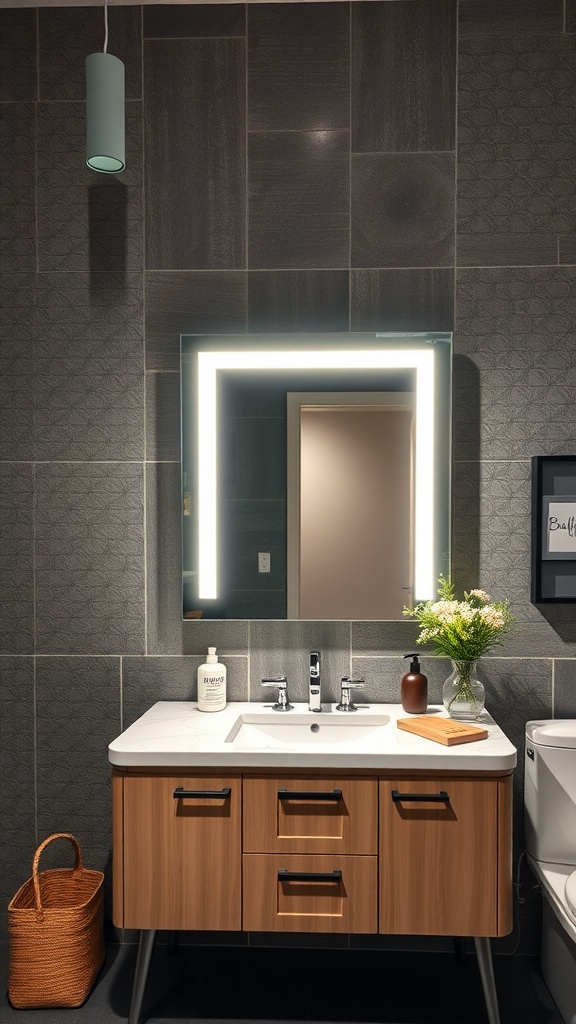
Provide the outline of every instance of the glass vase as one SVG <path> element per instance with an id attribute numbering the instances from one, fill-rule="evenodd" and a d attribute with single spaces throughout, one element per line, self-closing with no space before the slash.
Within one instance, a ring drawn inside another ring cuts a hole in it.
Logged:
<path id="1" fill-rule="evenodd" d="M 452 666 L 453 670 L 443 685 L 443 703 L 446 710 L 452 719 L 464 721 L 477 719 L 484 712 L 485 702 L 485 691 L 484 686 L 477 676 L 477 660 L 452 660 Z"/>

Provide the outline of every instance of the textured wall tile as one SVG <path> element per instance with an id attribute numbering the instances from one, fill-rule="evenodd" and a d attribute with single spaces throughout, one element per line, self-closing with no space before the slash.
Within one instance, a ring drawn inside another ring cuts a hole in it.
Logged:
<path id="1" fill-rule="evenodd" d="M 146 369 L 163 369 L 180 370 L 180 334 L 244 333 L 246 326 L 246 275 L 242 272 L 168 272 L 147 272 L 145 277 L 146 327 Z"/>
<path id="2" fill-rule="evenodd" d="M 123 658 L 123 729 L 131 724 L 157 701 L 197 701 L 197 669 L 205 660 L 205 654 L 192 657 L 167 657 Z M 218 656 L 227 666 L 227 701 L 244 701 L 248 699 L 248 658 L 236 655 L 226 655 L 218 648 Z"/>
<path id="3" fill-rule="evenodd" d="M 270 4 L 248 5 L 248 126 L 251 131 L 283 130 L 326 131 L 349 127 L 350 115 L 349 81 L 350 71 L 349 10 L 347 4 L 331 4 L 328 11 L 322 3 L 290 3 L 277 6 Z M 327 15 L 330 21 L 330 32 L 326 31 Z"/>
<path id="4" fill-rule="evenodd" d="M 2 209 L 2 217 L 0 221 L 0 272 L 35 270 L 35 218 L 34 185 L 35 145 L 36 115 L 34 105 L 30 103 L 7 103 L 0 104 L 0 202 Z"/>
<path id="5" fill-rule="evenodd" d="M 509 0 L 504 4 L 497 0 L 459 0 L 459 37 L 491 33 L 501 35 L 507 34 L 557 32 L 563 31 L 563 0 Z"/>
<path id="6" fill-rule="evenodd" d="M 146 459 L 152 461 L 176 461 L 179 465 L 181 454 L 180 393 L 180 374 L 167 372 L 169 373 L 146 373 Z"/>
<path id="7" fill-rule="evenodd" d="M 559 260 L 560 264 L 572 264 L 576 263 L 576 234 L 572 235 L 560 235 L 558 240 L 559 250 Z"/>
<path id="8" fill-rule="evenodd" d="M 40 100 L 83 100 L 85 96 L 85 57 L 94 52 L 101 52 L 104 46 L 105 28 L 103 6 L 93 7 L 49 8 L 39 10 L 40 26 Z M 108 52 L 122 60 L 125 66 L 125 93 L 127 99 L 141 98 L 141 8 L 134 6 L 108 6 L 109 35 L 108 40 Z"/>
<path id="9" fill-rule="evenodd" d="M 34 669 L 32 658 L 0 657 L 0 817 L 2 821 L 2 841 L 0 845 L 0 900 L 4 908 L 20 886 L 29 877 L 33 854 L 36 847 L 34 771 Z M 0 942 L 6 940 L 6 914 L 2 914 L 0 921 Z"/>
<path id="10" fill-rule="evenodd" d="M 270 132 L 249 136 L 249 266 L 256 269 L 279 268 L 339 268 L 348 265 L 348 242 L 349 138 L 347 132 Z"/>
<path id="11" fill-rule="evenodd" d="M 553 712 L 554 718 L 567 718 L 576 719 L 576 659 L 554 659 L 554 691 Z"/>
<path id="12" fill-rule="evenodd" d="M 142 270 L 142 220 L 141 108 L 139 103 L 126 103 L 126 170 L 120 175 L 102 175 L 89 170 L 85 164 L 85 103 L 40 103 L 38 115 L 38 228 L 39 262 L 41 270 L 73 271 Z"/>
<path id="13" fill-rule="evenodd" d="M 418 627 L 416 623 L 409 620 L 376 622 L 378 621 L 352 622 L 352 651 L 354 659 L 361 657 L 395 656 L 401 657 L 406 653 L 415 650 L 416 638 L 418 634 Z"/>
<path id="14" fill-rule="evenodd" d="M 351 262 L 353 267 L 399 267 L 448 266 L 454 261 L 454 160 L 451 154 L 413 154 L 392 155 L 355 155 L 352 159 L 352 247 Z"/>
<path id="15" fill-rule="evenodd" d="M 34 353 L 39 358 L 64 358 L 76 355 L 80 358 L 100 358 L 105 361 L 122 359 L 130 362 L 135 370 L 142 371 L 142 282 L 140 274 L 102 273 L 43 273 L 36 276 L 34 319 L 35 332 Z"/>
<path id="16" fill-rule="evenodd" d="M 0 652 L 8 654 L 32 653 L 34 642 L 33 589 L 33 479 L 31 466 L 21 463 L 0 463 Z"/>
<path id="17" fill-rule="evenodd" d="M 38 658 L 36 665 L 36 704 L 38 831 L 40 839 L 58 831 L 72 832 L 80 842 L 85 866 L 102 870 L 108 866 L 111 837 L 111 795 L 107 745 L 120 731 L 120 658 L 83 657 L 79 658 Z M 46 866 L 64 866 L 71 858 L 66 845 L 59 843 L 46 852 Z"/>
<path id="18" fill-rule="evenodd" d="M 24 272 L 0 274 L 0 459 L 10 461 L 33 459 L 34 424 L 33 417 L 33 348 L 34 274 Z"/>
<path id="19" fill-rule="evenodd" d="M 575 0 L 565 0 L 565 31 L 572 33 L 576 32 L 576 5 Z"/>
<path id="20" fill-rule="evenodd" d="M 462 40 L 459 61 L 458 202 L 458 258 L 461 265 L 557 263 L 557 234 L 575 233 L 576 213 L 573 201 L 573 184 L 576 173 L 576 158 L 573 110 L 576 93 L 576 38 L 568 35 L 544 34 L 537 36 L 476 36 Z"/>
<path id="21" fill-rule="evenodd" d="M 457 292 L 458 314 L 455 337 L 456 351 L 476 368 L 482 387 L 470 374 L 470 379 L 454 389 L 454 452 L 456 458 L 526 459 L 537 454 L 571 454 L 576 446 L 576 425 L 572 412 L 573 390 L 576 385 L 576 355 L 568 341 L 576 322 L 576 268 L 551 268 L 538 269 L 520 268 L 505 270 L 490 269 L 460 272 Z M 479 402 L 480 438 L 468 427 L 467 404 Z"/>
<path id="22" fill-rule="evenodd" d="M 244 266 L 245 174 L 245 132 L 244 41 L 232 39 L 175 40 L 146 41 L 145 49 L 146 228 L 146 268 L 151 269 L 238 269 Z"/>
<path id="23" fill-rule="evenodd" d="M 425 269 L 421 270 L 356 270 L 351 272 L 351 329 L 361 331 L 431 331 L 452 330 L 454 318 L 454 272 L 450 269 Z"/>
<path id="24" fill-rule="evenodd" d="M 9 9 L 0 11 L 0 101 L 16 100 L 21 101 L 27 100 L 34 101 L 37 96 L 36 68 L 36 12 L 32 9 L 17 10 Z"/>
<path id="25" fill-rule="evenodd" d="M 141 373 L 136 372 L 132 361 L 118 359 L 105 365 L 101 359 L 87 358 L 83 361 L 73 357 L 69 358 L 36 359 L 35 405 L 36 457 L 42 460 L 60 459 L 85 461 L 107 459 L 141 458 L 144 446 L 142 417 L 143 413 L 143 382 Z"/>
<path id="26" fill-rule="evenodd" d="M 349 274 L 347 270 L 337 271 L 253 271 L 248 274 L 248 330 L 253 331 L 291 331 L 295 332 L 310 331 L 347 331 L 349 327 Z"/>
<path id="27" fill-rule="evenodd" d="M 143 8 L 144 26 L 144 38 L 208 37 L 221 36 L 245 36 L 246 14 L 244 4 L 224 4 L 194 5 L 186 5 L 165 7 L 158 5 Z"/>
<path id="28" fill-rule="evenodd" d="M 106 274 L 38 274 L 35 297 L 34 398 L 35 457 L 42 459 L 75 459 L 86 460 L 142 458 L 144 450 L 142 353 L 141 281 L 138 275 Z"/>
<path id="29" fill-rule="evenodd" d="M 41 653 L 139 653 L 143 650 L 144 630 L 144 560 L 142 467 L 134 464 L 53 464 L 37 466 L 36 533 L 36 607 L 37 651 Z"/>
<path id="30" fill-rule="evenodd" d="M 289 696 L 292 701 L 308 703 L 309 652 L 317 649 L 321 654 L 321 694 L 323 702 L 333 702 L 339 699 L 341 677 L 351 674 L 350 657 L 350 624 L 343 622 L 322 622 L 287 621 L 283 622 L 252 622 L 250 634 L 250 700 L 261 701 L 275 696 L 275 691 L 261 688 L 262 677 L 282 675 L 287 675 Z"/>
<path id="31" fill-rule="evenodd" d="M 351 5 L 353 32 L 352 114 L 353 122 L 352 147 L 354 152 L 446 151 L 454 149 L 455 115 L 456 18 L 456 0 L 415 0 L 411 3 L 355 3 Z"/>

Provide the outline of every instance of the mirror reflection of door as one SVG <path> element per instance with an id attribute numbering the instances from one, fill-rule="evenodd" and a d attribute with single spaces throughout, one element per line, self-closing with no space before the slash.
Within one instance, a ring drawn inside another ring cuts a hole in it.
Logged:
<path id="1" fill-rule="evenodd" d="M 403 606 L 409 603 L 412 583 L 413 547 L 413 394 L 321 394 L 288 394 L 288 617 L 304 619 L 401 619 Z"/>

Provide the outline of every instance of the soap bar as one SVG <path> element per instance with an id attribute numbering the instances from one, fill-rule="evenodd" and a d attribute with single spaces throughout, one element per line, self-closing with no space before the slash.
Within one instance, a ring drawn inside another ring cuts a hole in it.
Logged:
<path id="1" fill-rule="evenodd" d="M 470 742 L 487 738 L 488 734 L 486 729 L 449 719 L 437 718 L 429 716 L 417 716 L 398 720 L 397 725 L 399 729 L 414 733 L 423 737 L 449 746 L 461 743 Z"/>

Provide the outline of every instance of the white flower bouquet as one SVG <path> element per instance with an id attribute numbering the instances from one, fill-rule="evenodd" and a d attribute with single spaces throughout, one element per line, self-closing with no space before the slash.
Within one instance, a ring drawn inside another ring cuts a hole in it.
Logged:
<path id="1" fill-rule="evenodd" d="M 417 620 L 421 629 L 416 643 L 434 645 L 434 655 L 449 658 L 455 661 L 467 661 L 476 660 L 502 643 L 504 635 L 513 630 L 515 621 L 509 609 L 508 601 L 496 602 L 483 590 L 473 589 L 464 593 L 463 599 L 457 600 L 452 582 L 440 575 L 438 586 L 438 600 L 420 603 L 412 609 L 404 608 L 404 614 Z"/>

